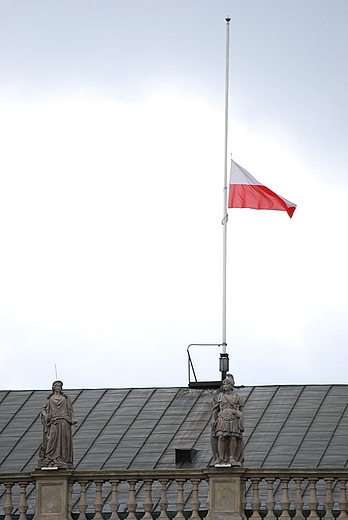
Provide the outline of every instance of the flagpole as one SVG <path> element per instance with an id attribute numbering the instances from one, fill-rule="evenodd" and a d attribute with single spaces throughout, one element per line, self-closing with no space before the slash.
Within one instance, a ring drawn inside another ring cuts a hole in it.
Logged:
<path id="1" fill-rule="evenodd" d="M 225 121 L 224 154 L 224 177 L 223 200 L 223 217 L 222 221 L 223 229 L 223 282 L 222 322 L 222 338 L 220 360 L 220 370 L 222 373 L 222 380 L 225 378 L 229 368 L 229 360 L 227 350 L 226 326 L 227 318 L 226 305 L 227 267 L 227 234 L 228 212 L 228 109 L 229 87 L 229 55 L 230 23 L 231 19 L 229 16 L 225 18 L 226 24 L 226 58 L 225 81 Z"/>

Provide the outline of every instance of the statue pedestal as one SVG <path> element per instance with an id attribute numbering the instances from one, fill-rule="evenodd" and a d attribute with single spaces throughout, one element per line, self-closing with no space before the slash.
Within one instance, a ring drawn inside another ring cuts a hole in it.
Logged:
<path id="1" fill-rule="evenodd" d="M 47 471 L 43 470 L 35 473 L 36 481 L 36 487 L 35 510 L 34 520 L 68 520 L 69 479 L 70 473 L 65 471 L 57 470 L 53 470 Z"/>
<path id="2" fill-rule="evenodd" d="M 209 476 L 209 502 L 210 520 L 242 520 L 242 507 L 241 484 L 241 473 L 243 472 L 225 466 L 225 470 L 223 467 L 214 469 L 208 472 Z"/>

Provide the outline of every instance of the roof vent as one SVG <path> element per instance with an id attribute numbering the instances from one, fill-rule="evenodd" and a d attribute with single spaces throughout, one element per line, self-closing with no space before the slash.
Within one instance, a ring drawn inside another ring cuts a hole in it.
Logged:
<path id="1" fill-rule="evenodd" d="M 192 449 L 175 449 L 175 463 L 178 464 L 186 462 L 192 463 L 195 457 L 198 452 L 198 450 Z"/>

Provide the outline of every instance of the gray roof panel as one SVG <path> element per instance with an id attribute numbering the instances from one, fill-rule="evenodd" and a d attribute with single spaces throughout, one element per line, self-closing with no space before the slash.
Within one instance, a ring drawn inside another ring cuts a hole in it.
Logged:
<path id="1" fill-rule="evenodd" d="M 77 429 L 73 430 L 75 468 L 81 470 L 130 468 L 135 469 L 170 468 L 175 466 L 175 448 L 198 450 L 192 463 L 182 463 L 182 467 L 202 468 L 212 463 L 212 454 L 210 444 L 210 427 L 213 398 L 219 391 L 201 388 L 196 389 L 172 388 L 65 390 L 73 402 L 75 414 L 79 422 Z M 348 454 L 348 385 L 273 385 L 260 387 L 245 387 L 235 390 L 245 398 L 245 466 L 254 467 L 347 466 Z M 36 390 L 32 391 L 0 391 L 0 472 L 30 471 L 36 469 L 38 452 L 42 437 L 42 427 L 39 415 L 49 391 Z"/>

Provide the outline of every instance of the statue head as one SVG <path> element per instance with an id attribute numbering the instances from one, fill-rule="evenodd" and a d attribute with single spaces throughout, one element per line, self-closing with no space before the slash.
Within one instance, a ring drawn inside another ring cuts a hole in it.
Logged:
<path id="1" fill-rule="evenodd" d="M 52 383 L 52 391 L 53 393 L 56 389 L 56 391 L 60 391 L 61 392 L 63 386 L 63 382 L 59 380 L 57 380 Z"/>
<path id="2" fill-rule="evenodd" d="M 222 387 L 225 391 L 232 390 L 233 390 L 235 383 L 234 378 L 232 374 L 227 374 L 226 378 L 222 381 Z"/>

